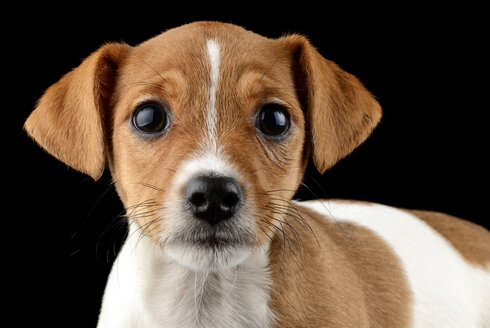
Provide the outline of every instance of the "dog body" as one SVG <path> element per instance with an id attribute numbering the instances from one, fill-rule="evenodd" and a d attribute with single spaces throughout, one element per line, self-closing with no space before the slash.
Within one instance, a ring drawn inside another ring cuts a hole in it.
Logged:
<path id="1" fill-rule="evenodd" d="M 377 204 L 328 200 L 295 203 L 296 209 L 309 214 L 302 215 L 315 232 L 318 242 L 313 235 L 303 240 L 301 253 L 291 245 L 283 246 L 280 240 L 275 240 L 269 248 L 259 248 L 237 267 L 213 273 L 194 271 L 175 263 L 152 244 L 139 239 L 138 232 L 131 233 L 115 264 L 107 285 L 99 326 L 104 327 L 355 327 L 486 327 L 489 319 L 489 280 L 488 267 L 466 257 L 465 253 L 455 248 L 456 241 L 446 239 L 426 222 L 408 211 Z M 459 228 L 472 235 L 482 235 L 484 241 L 483 229 L 454 218 L 436 213 L 424 212 L 444 224 L 454 220 L 452 228 Z M 307 234 L 300 223 L 295 230 Z"/>
<path id="2" fill-rule="evenodd" d="M 364 141 L 381 118 L 381 109 L 374 98 L 357 79 L 320 55 L 303 36 L 292 35 L 270 40 L 231 24 L 199 22 L 172 29 L 133 48 L 125 44 L 106 44 L 48 90 L 24 125 L 29 134 L 54 156 L 97 180 L 108 165 L 128 217 L 130 232 L 109 276 L 98 327 L 488 327 L 490 323 L 490 233 L 480 226 L 439 213 L 403 210 L 376 204 L 327 200 L 296 202 L 291 200 L 300 183 L 309 156 L 322 173 Z"/>

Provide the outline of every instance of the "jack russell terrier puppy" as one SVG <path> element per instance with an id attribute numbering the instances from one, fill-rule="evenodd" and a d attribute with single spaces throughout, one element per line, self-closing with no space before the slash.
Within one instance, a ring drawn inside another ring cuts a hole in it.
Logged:
<path id="1" fill-rule="evenodd" d="M 338 200 L 292 201 L 310 157 L 322 173 L 364 141 L 382 117 L 380 105 L 356 78 L 322 56 L 302 35 L 290 35 L 276 39 L 265 38 L 235 25 L 215 22 L 198 22 L 171 29 L 135 47 L 122 43 L 107 43 L 46 91 L 25 124 L 25 130 L 47 151 L 65 163 L 97 180 L 108 165 L 129 221 L 129 234 L 114 264 L 105 291 L 98 327 L 205 327 L 210 328 L 263 327 L 490 327 L 490 233 L 484 227 L 441 213 L 400 209 L 372 203 Z"/>

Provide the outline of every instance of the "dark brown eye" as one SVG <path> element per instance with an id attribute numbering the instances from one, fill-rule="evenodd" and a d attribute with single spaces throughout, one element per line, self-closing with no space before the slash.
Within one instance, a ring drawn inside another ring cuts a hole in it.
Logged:
<path id="1" fill-rule="evenodd" d="M 256 125 L 257 129 L 265 135 L 271 137 L 275 138 L 279 138 L 285 135 L 288 131 L 290 127 L 290 118 L 289 114 L 286 109 L 282 105 L 274 103 L 270 103 L 262 106 L 259 110 L 258 114 L 256 118 Z"/>
<path id="2" fill-rule="evenodd" d="M 162 132 L 169 127 L 170 123 L 167 110 L 162 106 L 158 104 L 154 103 L 145 103 L 137 108 L 133 115 L 133 125 L 137 130 L 146 134 L 156 134 Z"/>

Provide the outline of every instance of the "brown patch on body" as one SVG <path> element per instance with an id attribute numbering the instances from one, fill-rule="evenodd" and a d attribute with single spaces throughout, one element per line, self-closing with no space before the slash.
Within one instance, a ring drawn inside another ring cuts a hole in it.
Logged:
<path id="1" fill-rule="evenodd" d="M 349 222 L 335 222 L 308 209 L 295 205 L 296 209 L 315 233 L 299 221 L 289 221 L 283 230 L 290 235 L 289 239 L 283 237 L 279 233 L 273 240 L 270 253 L 270 267 L 274 284 L 271 291 L 271 307 L 278 319 L 277 327 L 409 327 L 411 320 L 412 295 L 400 261 L 388 245 L 371 230 Z M 295 241 L 299 248 L 291 245 Z"/>
<path id="2" fill-rule="evenodd" d="M 448 240 L 451 244 L 466 260 L 472 264 L 487 268 L 490 263 L 490 234 L 488 230 L 483 227 L 462 219 L 446 214 L 437 212 L 420 210 L 407 210 L 412 214 L 416 216 L 422 220 Z"/>

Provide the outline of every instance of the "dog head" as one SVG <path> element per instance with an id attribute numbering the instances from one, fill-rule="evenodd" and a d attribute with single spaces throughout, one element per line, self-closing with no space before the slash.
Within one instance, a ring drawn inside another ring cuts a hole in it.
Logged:
<path id="1" fill-rule="evenodd" d="M 375 99 L 356 78 L 321 56 L 304 36 L 294 35 L 273 39 L 263 37 L 234 25 L 211 22 L 198 22 L 167 31 L 135 47 L 120 43 L 105 44 L 47 90 L 25 124 L 25 130 L 47 151 L 68 165 L 97 179 L 108 165 L 130 221 L 174 260 L 195 270 L 218 270 L 239 264 L 256 248 L 267 244 L 277 231 L 270 227 L 281 222 L 290 200 L 299 186 L 309 155 L 322 173 L 364 141 L 381 118 L 381 109 Z"/>

